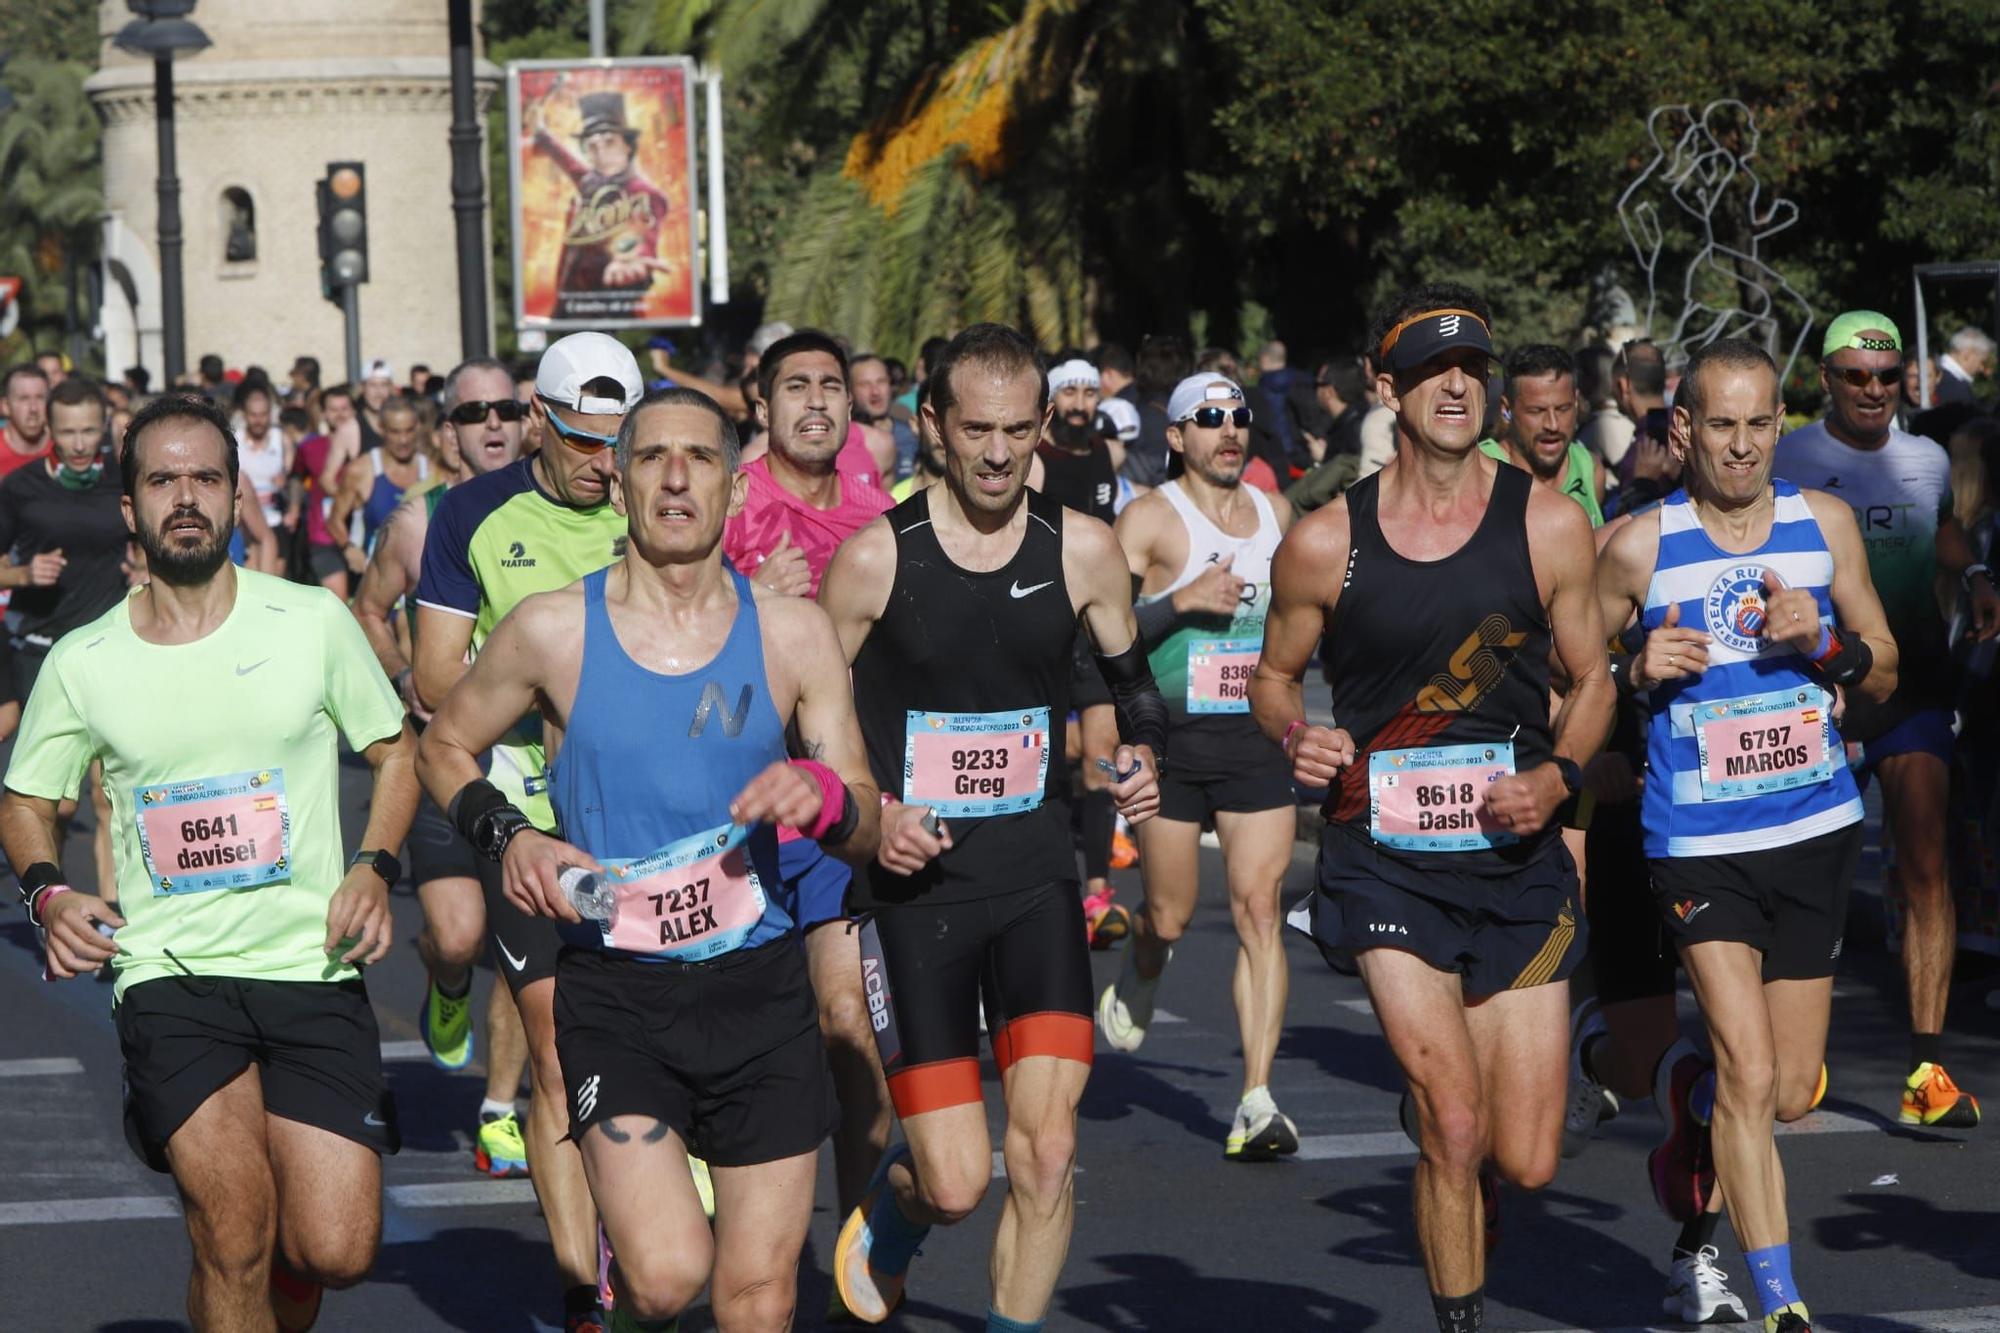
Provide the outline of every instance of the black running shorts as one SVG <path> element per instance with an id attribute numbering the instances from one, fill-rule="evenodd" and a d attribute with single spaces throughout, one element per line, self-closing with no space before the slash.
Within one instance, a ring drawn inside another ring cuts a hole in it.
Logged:
<path id="1" fill-rule="evenodd" d="M 1586 835 L 1586 914 L 1589 926 L 1589 952 L 1598 1000 L 1605 1005 L 1674 995 L 1676 985 L 1676 958 L 1665 937 L 1651 891 L 1650 868 L 1644 853 L 1639 803 L 1598 804 Z"/>
<path id="2" fill-rule="evenodd" d="M 1713 856 L 1654 859 L 1650 862 L 1654 900 L 1667 934 L 1678 947 L 1718 940 L 1748 944 L 1762 953 L 1764 981 L 1816 979 L 1833 975 L 1842 946 L 1848 897 L 1860 853 L 1863 825 L 1858 823 L 1784 847 Z"/>
<path id="3" fill-rule="evenodd" d="M 1168 758 L 1160 779 L 1160 818 L 1198 824 L 1217 812 L 1253 813 L 1296 805 L 1290 765 L 1281 748 L 1266 738 L 1247 715 L 1230 714 L 1176 722 L 1168 737 Z"/>
<path id="4" fill-rule="evenodd" d="M 1322 834 L 1310 931 L 1336 969 L 1352 971 L 1355 953 L 1389 947 L 1411 953 L 1438 970 L 1460 974 L 1466 994 L 1483 995 L 1565 980 L 1583 959 L 1588 931 L 1578 904 L 1578 883 L 1574 863 L 1560 837 L 1548 837 L 1536 855 L 1504 874 L 1469 874 L 1449 867 L 1450 853 L 1435 854 L 1441 864 L 1435 871 L 1413 867 L 1407 860 L 1381 852 L 1368 837 L 1331 825 Z"/>
<path id="5" fill-rule="evenodd" d="M 419 886 L 445 879 L 479 879 L 481 859 L 463 836 L 426 793 L 420 800 L 406 844 L 412 882 Z"/>
<path id="6" fill-rule="evenodd" d="M 382 1071 L 379 1031 L 362 980 L 331 983 L 172 976 L 139 982 L 126 990 L 113 1015 L 124 1059 L 126 1137 L 135 1154 L 155 1171 L 167 1172 L 166 1142 L 210 1097 L 252 1063 L 258 1064 L 264 1104 L 268 1113 L 319 1128 L 383 1153 L 395 1153 L 401 1147 L 395 1106 Z"/>
<path id="7" fill-rule="evenodd" d="M 996 1064 L 1003 1075 L 1016 1059 L 1051 1055 L 1091 1065 L 1093 1053 L 1092 984 L 1085 926 L 1077 883 L 1059 880 L 1034 888 L 967 902 L 884 906 L 864 920 L 861 939 L 863 984 L 890 1093 L 900 1118 L 982 1100 L 978 1055 L 978 1028 L 981 1001 Z"/>
<path id="8" fill-rule="evenodd" d="M 801 942 L 791 934 L 702 963 L 642 962 L 575 947 L 563 951 L 557 975 L 554 1008 L 557 1050 L 569 1099 L 572 1138 L 613 1117 L 624 1115 L 656 1119 L 680 1134 L 691 1152 L 717 1167 L 748 1166 L 813 1152 L 830 1134 L 839 1115 L 818 1026 L 818 1011 Z"/>
<path id="9" fill-rule="evenodd" d="M 521 912 L 502 892 L 502 868 L 480 856 L 475 862 L 486 905 L 488 931 L 494 944 L 494 968 L 516 997 L 530 984 L 555 976 L 558 957 L 564 946 L 553 920 Z"/>

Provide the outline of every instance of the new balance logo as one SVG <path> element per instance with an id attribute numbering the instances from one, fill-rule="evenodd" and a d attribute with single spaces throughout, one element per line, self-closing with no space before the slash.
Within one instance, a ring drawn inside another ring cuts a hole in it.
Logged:
<path id="1" fill-rule="evenodd" d="M 1459 315 L 1453 314 L 1440 317 L 1438 331 L 1442 336 L 1449 337 L 1456 336 L 1460 327 L 1461 319 Z"/>
<path id="2" fill-rule="evenodd" d="M 597 1104 L 600 1081 L 600 1076 L 593 1074 L 583 1082 L 577 1090 L 576 1099 L 577 1106 L 576 1119 L 581 1120 L 589 1120 Z"/>
<path id="3" fill-rule="evenodd" d="M 732 739 L 740 735 L 748 719 L 753 693 L 753 686 L 747 683 L 741 688 L 735 710 L 729 709 L 722 687 L 713 680 L 704 685 L 702 696 L 693 715 L 688 732 L 690 738 L 699 738 L 704 732 L 711 713 L 717 709 L 721 709 L 724 736 Z"/>

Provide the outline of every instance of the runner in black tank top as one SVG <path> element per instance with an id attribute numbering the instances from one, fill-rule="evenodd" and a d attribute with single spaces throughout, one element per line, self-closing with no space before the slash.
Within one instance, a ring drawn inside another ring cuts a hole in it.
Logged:
<path id="1" fill-rule="evenodd" d="M 864 986 L 886 1077 L 908 1144 L 892 1148 L 836 1242 L 835 1279 L 844 1306 L 864 1322 L 882 1322 L 902 1296 L 909 1261 L 930 1226 L 968 1216 L 994 1175 L 977 1055 L 981 1000 L 1014 1131 L 1003 1137 L 1009 1186 L 1002 1227 L 1011 1244 L 993 1255 L 994 1307 L 1035 1329 L 1049 1304 L 1069 1241 L 1075 1116 L 1092 1060 L 1091 990 L 1060 746 L 1072 655 L 1082 621 L 1133 742 L 1115 748 L 1113 798 L 1136 823 L 1158 808 L 1157 761 L 1165 747 L 1166 713 L 1139 646 L 1124 558 L 1108 526 L 1027 488 L 1028 470 L 1047 417 L 1048 388 L 1032 344 L 1010 329 L 979 324 L 955 337 L 933 370 L 925 413 L 945 443 L 944 477 L 847 540 L 828 567 L 819 592 L 849 655 L 862 734 L 885 798 L 881 850 L 856 889 L 870 916 L 860 933 Z"/>
<path id="2" fill-rule="evenodd" d="M 1115 519 L 1116 476 L 1108 450 L 1102 442 L 1093 438 L 1087 451 L 1076 452 L 1045 440 L 1036 450 L 1043 474 L 1041 493 L 1060 504 L 1109 523 Z"/>
<path id="3" fill-rule="evenodd" d="M 1379 473 L 1293 526 L 1272 564 L 1272 606 L 1249 694 L 1260 729 L 1283 744 L 1300 786 L 1330 788 L 1314 895 L 1293 920 L 1307 927 L 1335 965 L 1358 969 L 1412 1094 L 1406 1101 L 1422 1151 L 1414 1178 L 1417 1228 L 1439 1333 L 1473 1333 L 1483 1325 L 1484 1244 L 1501 1179 L 1538 1188 L 1555 1172 L 1567 1085 L 1567 976 L 1581 958 L 1583 930 L 1575 867 L 1555 828 L 1559 811 L 1608 729 L 1612 707 L 1589 524 L 1579 506 L 1477 451 L 1491 351 L 1485 302 L 1471 289 L 1441 282 L 1401 294 L 1375 325 L 1379 395 L 1397 417 L 1398 456 Z M 1307 722 L 1301 677 L 1324 636 L 1335 725 Z M 1552 648 L 1570 684 L 1551 736 L 1548 689 Z"/>
<path id="4" fill-rule="evenodd" d="M 902 876 L 874 862 L 855 885 L 860 906 L 963 901 L 1076 878 L 1069 836 L 1069 783 L 1051 726 L 1059 727 L 1069 708 L 1069 660 L 1079 627 L 1066 591 L 1061 552 L 1062 506 L 1029 490 L 1027 529 L 1015 558 L 991 573 L 965 570 L 951 561 L 938 544 L 930 517 L 932 489 L 906 499 L 886 516 L 898 550 L 895 579 L 887 606 L 853 662 L 854 693 L 872 768 L 885 793 L 904 791 L 910 714 L 1020 713 L 1009 747 L 981 744 L 975 735 L 956 747 L 969 766 L 952 765 L 952 786 L 966 788 L 967 805 L 980 801 L 979 787 L 999 780 L 1009 791 L 1032 770 L 1039 771 L 1036 808 L 988 816 L 945 813 L 954 843 L 916 876 Z"/>

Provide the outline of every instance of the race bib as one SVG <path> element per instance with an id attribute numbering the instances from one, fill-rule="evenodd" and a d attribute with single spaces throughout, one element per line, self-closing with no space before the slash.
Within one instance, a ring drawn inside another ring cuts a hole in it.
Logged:
<path id="1" fill-rule="evenodd" d="M 1830 705 L 1824 692 L 1814 685 L 1764 694 L 1696 704 L 1692 716 L 1698 747 L 1701 794 L 1703 801 L 1739 800 L 1828 781 L 1834 769 Z"/>
<path id="2" fill-rule="evenodd" d="M 1041 806 L 1049 761 L 1049 709 L 1045 707 L 993 713 L 940 713 L 909 711 L 906 715 L 906 742 L 902 798 L 905 803 L 933 807 L 942 818 L 973 818 L 1025 812 Z"/>
<path id="3" fill-rule="evenodd" d="M 1192 640 L 1187 644 L 1187 677 L 1186 708 L 1190 714 L 1244 713 L 1249 711 L 1247 688 L 1261 653 L 1261 640 L 1249 638 Z"/>
<path id="4" fill-rule="evenodd" d="M 134 803 L 142 859 L 155 896 L 253 888 L 290 879 L 289 816 L 282 769 L 237 774 L 137 788 Z"/>
<path id="5" fill-rule="evenodd" d="M 1433 852 L 1462 852 L 1497 847 L 1518 841 L 1518 836 L 1497 824 L 1486 811 L 1486 797 L 1491 782 L 1515 772 L 1515 750 L 1511 742 L 1389 750 L 1369 755 L 1370 832 L 1377 843 L 1402 850 Z"/>
<path id="6" fill-rule="evenodd" d="M 630 860 L 604 860 L 605 881 L 612 887 L 618 905 L 614 924 L 602 932 L 606 947 L 687 962 L 705 961 L 740 947 L 763 916 L 767 905 L 766 893 L 747 855 L 747 828 L 727 825 L 681 840 L 646 857 Z"/>

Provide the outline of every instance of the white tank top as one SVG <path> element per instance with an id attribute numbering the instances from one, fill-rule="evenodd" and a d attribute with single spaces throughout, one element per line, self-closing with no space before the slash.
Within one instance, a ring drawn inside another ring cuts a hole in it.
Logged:
<path id="1" fill-rule="evenodd" d="M 1244 609 L 1236 617 L 1240 623 L 1253 613 L 1260 626 L 1269 600 L 1270 564 L 1282 535 L 1270 501 L 1259 488 L 1245 484 L 1239 490 L 1250 497 L 1258 515 L 1258 528 L 1244 538 L 1226 534 L 1212 523 L 1185 494 L 1177 478 L 1156 488 L 1178 514 L 1188 535 L 1188 556 L 1172 584 L 1146 600 L 1168 595 L 1195 580 L 1226 555 L 1233 556 L 1231 572 L 1246 582 Z"/>
<path id="2" fill-rule="evenodd" d="M 283 439 L 281 431 L 275 425 L 268 432 L 262 447 L 254 447 L 242 430 L 238 431 L 240 471 L 248 477 L 268 522 L 275 527 L 281 521 L 283 494 L 286 479 Z"/>

